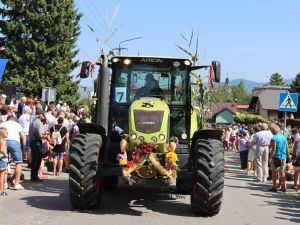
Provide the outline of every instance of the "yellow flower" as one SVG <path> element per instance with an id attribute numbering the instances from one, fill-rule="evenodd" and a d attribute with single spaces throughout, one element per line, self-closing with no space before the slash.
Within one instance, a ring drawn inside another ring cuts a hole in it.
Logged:
<path id="1" fill-rule="evenodd" d="M 127 160 L 125 159 L 121 159 L 119 162 L 120 165 L 123 166 L 127 164 Z"/>
<path id="2" fill-rule="evenodd" d="M 177 160 L 178 162 L 178 158 L 176 153 L 174 152 L 170 152 L 172 151 L 168 152 L 166 155 L 167 159 L 170 163 L 176 163 Z"/>
<path id="3" fill-rule="evenodd" d="M 200 78 L 197 82 L 198 85 L 201 86 L 203 85 L 203 82 Z"/>
<path id="4" fill-rule="evenodd" d="M 198 57 L 196 56 L 192 56 L 192 61 L 198 61 Z"/>

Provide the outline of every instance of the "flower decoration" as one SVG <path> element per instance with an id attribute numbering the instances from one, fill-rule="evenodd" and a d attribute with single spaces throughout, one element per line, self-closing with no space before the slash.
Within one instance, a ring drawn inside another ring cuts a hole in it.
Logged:
<path id="1" fill-rule="evenodd" d="M 197 82 L 198 86 L 203 86 L 203 82 L 200 78 Z"/>
<path id="2" fill-rule="evenodd" d="M 197 55 L 193 55 L 191 58 L 192 61 L 194 62 L 198 61 L 198 59 Z"/>
<path id="3" fill-rule="evenodd" d="M 118 154 L 117 157 L 118 162 L 119 160 L 119 165 L 123 166 L 127 165 L 127 155 L 125 154 Z"/>
<path id="4" fill-rule="evenodd" d="M 168 153 L 166 155 L 166 168 L 172 170 L 174 175 L 176 175 L 176 172 L 178 168 L 177 161 L 178 161 L 178 157 L 176 153 L 175 154 L 176 147 L 178 143 L 178 138 L 176 137 L 171 137 L 170 140 L 170 142 L 167 148 Z"/>
<path id="5" fill-rule="evenodd" d="M 129 138 L 129 135 L 126 133 L 124 133 L 121 135 L 121 139 L 125 139 L 127 142 Z"/>
<path id="6" fill-rule="evenodd" d="M 145 155 L 156 150 L 157 146 L 154 144 L 143 142 L 139 142 L 141 143 L 138 143 L 136 147 L 135 147 L 133 152 L 132 153 L 132 159 L 135 160 L 141 155 Z"/>
<path id="7" fill-rule="evenodd" d="M 178 160 L 177 154 L 174 152 L 170 152 L 172 151 L 169 152 L 166 154 L 167 160 L 170 164 L 175 164 Z"/>

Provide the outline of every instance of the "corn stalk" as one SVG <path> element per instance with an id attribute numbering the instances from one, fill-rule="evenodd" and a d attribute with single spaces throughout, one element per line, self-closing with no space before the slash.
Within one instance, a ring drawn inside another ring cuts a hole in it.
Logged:
<path id="1" fill-rule="evenodd" d="M 197 117 L 199 128 L 202 129 L 206 127 L 206 122 L 205 118 L 206 114 L 205 106 L 210 102 L 214 102 L 214 100 L 207 87 L 204 86 L 200 73 L 197 72 L 199 71 L 193 71 L 189 74 L 194 78 L 197 79 L 198 88 L 197 92 L 192 93 L 192 104 L 193 110 L 197 113 Z M 181 34 L 182 39 L 183 38 L 186 43 L 187 47 L 183 47 L 177 44 L 176 45 L 178 48 L 190 57 L 193 66 L 199 66 L 200 64 L 198 48 L 199 46 L 199 30 L 198 30 L 195 42 L 195 45 L 193 45 L 194 41 L 194 28 L 188 38 L 186 34 Z M 194 47 L 194 51 L 192 50 Z"/>

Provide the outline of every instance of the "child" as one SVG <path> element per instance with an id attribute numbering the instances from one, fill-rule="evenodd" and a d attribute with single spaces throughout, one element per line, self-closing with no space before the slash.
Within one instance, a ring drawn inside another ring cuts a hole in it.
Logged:
<path id="1" fill-rule="evenodd" d="M 6 139 L 8 135 L 7 132 L 6 128 L 0 128 L 0 196 L 6 196 L 7 194 L 4 190 L 5 176 L 7 167 L 8 159 L 6 143 L 5 139 Z"/>
<path id="2" fill-rule="evenodd" d="M 240 154 L 241 168 L 243 170 L 247 169 L 248 153 L 248 149 L 249 149 L 248 145 L 247 132 L 245 129 L 242 134 L 242 138 L 239 141 L 239 150 Z"/>

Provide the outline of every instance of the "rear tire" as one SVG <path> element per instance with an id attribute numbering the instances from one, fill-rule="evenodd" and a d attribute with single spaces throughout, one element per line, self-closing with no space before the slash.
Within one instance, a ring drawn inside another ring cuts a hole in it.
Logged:
<path id="1" fill-rule="evenodd" d="M 99 155 L 102 144 L 102 140 L 101 136 L 97 134 L 86 133 L 77 135 L 74 139 L 70 151 L 69 181 L 69 185 L 70 199 L 72 206 L 77 209 L 90 209 L 98 207 L 100 200 L 102 187 L 101 182 L 101 163 Z"/>
<path id="2" fill-rule="evenodd" d="M 194 146 L 192 158 L 193 163 L 192 176 L 191 208 L 193 213 L 200 216 L 212 216 L 219 213 L 223 194 L 224 182 L 224 152 L 223 147 L 221 141 L 213 139 L 198 139 Z"/>

